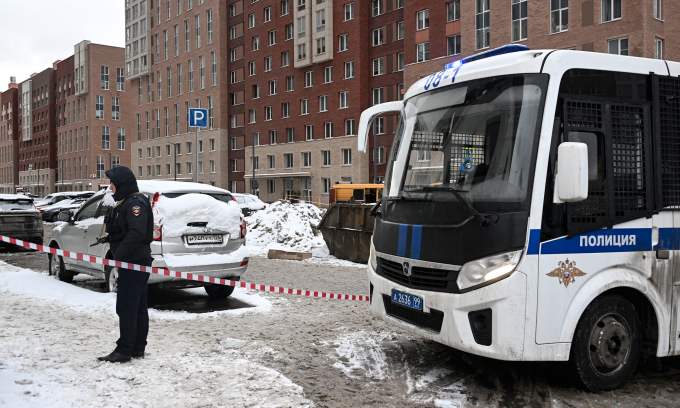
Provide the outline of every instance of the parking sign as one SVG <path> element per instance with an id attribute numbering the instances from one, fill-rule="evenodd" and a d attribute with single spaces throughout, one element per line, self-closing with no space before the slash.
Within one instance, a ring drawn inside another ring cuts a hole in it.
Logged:
<path id="1" fill-rule="evenodd" d="M 189 126 L 191 127 L 206 128 L 207 126 L 208 109 L 190 108 L 190 115 Z"/>

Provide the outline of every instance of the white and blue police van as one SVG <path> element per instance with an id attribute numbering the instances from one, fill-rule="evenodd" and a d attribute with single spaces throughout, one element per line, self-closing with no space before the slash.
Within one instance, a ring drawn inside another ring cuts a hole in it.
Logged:
<path id="1" fill-rule="evenodd" d="M 667 61 L 567 50 L 533 50 L 514 44 L 460 60 L 412 85 L 403 100 L 373 106 L 362 113 L 358 137 L 359 150 L 366 151 L 369 130 L 374 119 L 389 112 L 399 112 L 401 119 L 389 157 L 383 198 L 372 210 L 376 218 L 368 271 L 371 298 L 370 313 L 393 325 L 460 350 L 482 356 L 509 361 L 568 361 L 572 372 L 584 387 L 593 391 L 616 389 L 631 377 L 642 355 L 663 357 L 680 354 L 680 264 L 675 260 L 680 241 L 680 64 Z"/>

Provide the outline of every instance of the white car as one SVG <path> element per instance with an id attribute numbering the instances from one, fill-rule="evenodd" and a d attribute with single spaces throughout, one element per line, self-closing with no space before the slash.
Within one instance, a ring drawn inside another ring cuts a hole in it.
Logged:
<path id="1" fill-rule="evenodd" d="M 244 216 L 248 216 L 255 212 L 266 208 L 266 204 L 259 199 L 256 195 L 246 194 L 232 193 L 237 202 Z"/>
<path id="2" fill-rule="evenodd" d="M 138 181 L 139 190 L 148 197 L 153 206 L 154 222 L 153 240 L 151 247 L 154 267 L 232 280 L 240 280 L 248 265 L 249 252 L 245 245 L 246 226 L 237 204 L 229 191 L 204 184 L 163 181 Z M 102 190 L 89 199 L 73 216 L 68 212 L 60 212 L 59 219 L 64 222 L 53 231 L 48 246 L 107 259 L 114 259 L 107 243 L 91 246 L 104 232 L 104 216 L 115 203 L 109 190 Z M 56 275 L 62 281 L 70 282 L 75 274 L 82 273 L 106 279 L 106 290 L 115 292 L 117 288 L 117 268 L 50 254 L 50 274 Z M 227 298 L 233 291 L 235 287 L 209 284 L 156 274 L 151 274 L 148 283 L 163 288 L 204 287 L 209 296 L 216 298 Z"/>
<path id="3" fill-rule="evenodd" d="M 41 199 L 35 200 L 35 204 L 36 208 L 40 209 L 47 206 L 53 205 L 61 201 L 69 199 L 80 198 L 89 198 L 93 196 L 95 192 L 89 191 L 85 191 L 83 192 L 64 192 L 52 193 Z"/>

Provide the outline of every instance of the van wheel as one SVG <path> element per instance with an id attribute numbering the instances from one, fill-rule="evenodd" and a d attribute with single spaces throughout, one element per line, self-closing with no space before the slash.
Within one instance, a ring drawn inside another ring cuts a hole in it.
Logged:
<path id="1" fill-rule="evenodd" d="M 60 280 L 67 283 L 71 283 L 75 275 L 71 272 L 66 270 L 63 260 L 62 256 L 57 255 L 49 254 L 49 267 L 50 275 L 56 276 Z"/>
<path id="2" fill-rule="evenodd" d="M 224 299 L 230 296 L 233 292 L 235 288 L 234 286 L 214 285 L 204 286 L 206 292 L 211 298 L 216 299 Z"/>
<path id="3" fill-rule="evenodd" d="M 118 267 L 108 267 L 105 276 L 106 284 L 105 288 L 105 292 L 117 293 Z"/>
<path id="4" fill-rule="evenodd" d="M 595 392 L 620 388 L 627 382 L 634 372 L 640 357 L 640 321 L 633 305 L 626 299 L 618 295 L 612 295 L 595 299 L 586 309 L 580 319 L 575 332 L 571 347 L 569 364 L 576 379 L 580 384 L 589 390 Z"/>

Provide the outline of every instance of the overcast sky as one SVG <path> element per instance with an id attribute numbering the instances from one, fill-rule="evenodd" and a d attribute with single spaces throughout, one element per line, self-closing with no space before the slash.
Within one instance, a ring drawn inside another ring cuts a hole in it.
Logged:
<path id="1" fill-rule="evenodd" d="M 0 76 L 0 92 L 5 91 L 11 76 L 16 76 L 19 84 L 33 73 L 40 72 L 49 67 L 57 60 L 63 60 L 73 55 L 74 45 L 84 40 L 88 40 L 94 43 L 124 47 L 124 0 L 0 0 Z"/>

